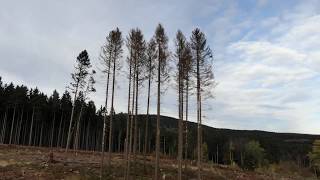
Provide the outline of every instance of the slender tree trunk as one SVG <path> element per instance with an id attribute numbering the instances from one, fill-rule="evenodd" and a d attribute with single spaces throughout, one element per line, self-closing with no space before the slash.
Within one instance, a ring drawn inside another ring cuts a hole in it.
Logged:
<path id="1" fill-rule="evenodd" d="M 196 63 L 197 63 L 196 67 L 197 69 L 196 74 L 197 72 L 197 158 L 198 176 L 198 180 L 202 179 L 201 178 L 201 123 L 200 100 L 200 71 L 199 66 L 200 64 L 199 54 L 197 51 Z"/>
<path id="2" fill-rule="evenodd" d="M 22 112 L 20 118 L 19 127 L 18 128 L 18 132 L 16 133 L 18 133 L 16 141 L 17 144 L 20 144 L 19 141 L 20 143 L 20 139 L 21 135 L 20 137 L 21 134 L 22 124 L 24 112 L 24 108 L 22 108 Z"/>
<path id="3" fill-rule="evenodd" d="M 126 161 L 126 170 L 125 179 L 128 180 L 129 178 L 129 160 L 129 150 L 130 150 L 129 146 L 129 142 L 130 126 L 130 108 L 131 92 L 131 83 L 132 69 L 131 60 L 128 61 L 130 61 L 129 64 L 130 68 L 129 73 L 129 79 L 128 96 L 128 110 L 127 119 L 126 136 L 125 145 Z"/>
<path id="4" fill-rule="evenodd" d="M 134 115 L 133 111 L 134 113 L 135 101 L 135 88 L 136 90 L 135 81 L 136 83 L 135 78 L 135 73 L 133 73 L 133 77 L 132 82 L 133 80 L 133 84 L 132 88 L 133 86 L 132 101 L 131 110 L 132 114 L 131 112 L 130 123 L 130 133 L 129 142 L 129 146 L 128 151 L 129 149 L 128 160 L 128 170 L 127 175 L 128 173 L 128 178 L 130 178 L 130 171 L 131 165 L 130 167 L 131 161 L 131 157 L 133 141 L 133 135 L 134 119 Z"/>
<path id="5" fill-rule="evenodd" d="M 109 146 L 108 157 L 109 155 L 108 160 L 109 160 L 108 163 L 110 167 L 111 164 L 111 159 L 112 143 L 112 134 L 113 124 L 114 108 L 114 98 L 115 82 L 116 65 L 116 60 L 114 57 L 113 66 L 113 74 L 112 91 L 111 104 L 110 119 L 109 136 Z"/>
<path id="6" fill-rule="evenodd" d="M 139 70 L 137 64 L 137 60 L 136 58 L 135 62 L 136 78 L 135 76 L 136 80 L 136 90 L 135 99 L 136 97 L 135 103 L 136 103 L 135 107 L 135 111 L 134 128 L 134 141 L 133 148 L 134 162 L 136 162 L 136 158 L 137 142 L 137 134 L 138 118 L 138 104 L 139 82 L 139 72 L 138 72 Z"/>
<path id="7" fill-rule="evenodd" d="M 89 119 L 87 127 L 86 137 L 85 150 L 88 151 L 89 149 L 89 141 L 88 143 L 89 139 L 90 125 L 90 119 Z"/>
<path id="8" fill-rule="evenodd" d="M 27 145 L 27 131 L 29 116 L 29 111 L 27 111 L 27 113 L 25 123 L 23 127 L 22 138 L 22 143 L 23 145 Z"/>
<path id="9" fill-rule="evenodd" d="M 42 121 L 41 126 L 40 133 L 39 146 L 40 148 L 42 146 L 43 132 L 43 127 L 44 123 Z"/>
<path id="10" fill-rule="evenodd" d="M 13 143 L 12 142 L 13 131 L 15 120 L 16 109 L 16 105 L 15 104 L 14 109 L 12 120 L 11 128 L 10 135 L 9 144 Z"/>
<path id="11" fill-rule="evenodd" d="M 183 93 L 182 88 L 182 67 L 181 62 L 182 64 L 180 57 L 179 59 L 179 65 L 178 80 L 178 84 L 179 108 L 179 113 L 178 130 L 178 180 L 181 180 L 182 178 L 182 138 L 182 122 L 183 108 L 182 97 Z"/>
<path id="12" fill-rule="evenodd" d="M 74 143 L 74 150 L 75 150 L 77 151 L 79 147 L 79 136 L 80 126 L 81 118 L 83 110 L 83 105 L 82 103 L 81 107 L 78 120 L 76 124 L 77 124 L 76 127 L 76 131 Z"/>
<path id="13" fill-rule="evenodd" d="M 155 175 L 154 179 L 157 180 L 158 180 L 159 176 L 159 167 L 160 149 L 160 92 L 161 94 L 160 90 L 161 78 L 160 74 L 161 70 L 161 66 L 160 59 L 159 59 L 158 70 L 158 79 L 157 96 L 157 116 L 156 133 L 156 154 L 155 171 Z M 161 53 L 160 52 L 161 48 L 159 46 L 159 58 L 160 58 Z"/>
<path id="14" fill-rule="evenodd" d="M 64 147 L 65 141 L 65 133 L 66 135 L 65 131 L 66 127 L 65 128 L 66 124 L 67 123 L 63 123 L 62 128 L 62 133 L 60 145 L 61 148 Z"/>
<path id="15" fill-rule="evenodd" d="M 139 127 L 138 132 L 138 152 L 140 155 L 141 151 L 141 130 Z"/>
<path id="16" fill-rule="evenodd" d="M 217 147 L 216 158 L 217 159 L 216 162 L 218 165 L 219 163 L 219 145 L 217 143 Z"/>
<path id="17" fill-rule="evenodd" d="M 51 149 L 53 146 L 54 131 L 55 129 L 55 120 L 56 112 L 54 111 L 52 123 L 52 130 L 50 144 Z"/>
<path id="18" fill-rule="evenodd" d="M 121 141 L 122 131 L 120 128 L 118 136 L 118 151 L 120 154 L 121 148 Z"/>
<path id="19" fill-rule="evenodd" d="M 189 88 L 189 79 L 187 76 L 186 83 L 186 105 L 185 103 L 186 107 L 186 112 L 185 110 L 186 115 L 185 118 L 186 116 L 185 123 L 185 158 L 186 160 L 185 165 L 185 169 L 187 168 L 188 152 L 188 107 L 189 109 L 188 105 L 189 106 L 188 102 Z"/>
<path id="20" fill-rule="evenodd" d="M 146 157 L 147 149 L 148 139 L 149 123 L 149 114 L 150 100 L 150 96 L 151 80 L 151 60 L 149 60 L 149 68 L 150 66 L 149 70 L 148 85 L 148 90 L 147 107 L 147 115 L 145 125 L 145 130 L 144 147 L 143 151 L 144 157 L 144 171 L 146 171 Z"/>
<path id="21" fill-rule="evenodd" d="M 32 116 L 31 124 L 29 136 L 29 141 L 28 145 L 31 146 L 32 140 L 32 135 L 33 127 L 34 119 L 35 107 L 33 107 Z"/>
<path id="22" fill-rule="evenodd" d="M 75 104 L 77 96 L 79 83 L 77 83 L 75 92 L 73 101 L 72 106 L 71 116 L 70 119 L 70 123 L 69 125 L 67 138 L 66 147 L 65 151 L 67 152 L 69 148 L 71 139 L 71 134 L 72 126 L 74 115 L 75 108 Z"/>
<path id="23" fill-rule="evenodd" d="M 105 146 L 106 136 L 105 138 L 106 134 L 106 130 L 107 116 L 107 112 L 109 111 L 107 111 L 109 88 L 109 81 L 110 73 L 111 61 L 109 58 L 108 65 L 107 82 L 106 93 L 105 106 L 105 113 L 103 123 L 102 141 L 101 147 L 102 145 L 101 152 L 102 150 L 101 161 L 101 165 L 100 178 L 102 178 L 103 173 L 104 157 Z"/>
<path id="24" fill-rule="evenodd" d="M 1 143 L 4 144 L 6 132 L 7 118 L 7 110 L 8 112 L 7 108 L 4 116 L 4 119 L 3 122 L 4 120 L 3 124 L 1 134 L 2 132 L 1 137 Z"/>
<path id="25" fill-rule="evenodd" d="M 59 125 L 58 136 L 56 147 L 60 147 L 58 146 L 62 147 L 60 146 L 60 142 L 62 138 L 63 132 L 61 136 L 61 128 L 64 114 L 63 110 L 61 116 L 61 117 Z"/>

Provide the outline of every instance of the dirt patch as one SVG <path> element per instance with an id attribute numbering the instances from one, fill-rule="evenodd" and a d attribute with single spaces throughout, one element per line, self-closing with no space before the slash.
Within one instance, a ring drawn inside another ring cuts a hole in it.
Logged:
<path id="1" fill-rule="evenodd" d="M 54 179 L 75 180 L 100 179 L 100 152 L 82 151 L 73 152 L 73 151 L 66 152 L 62 149 L 54 148 L 56 149 L 32 147 L 0 145 L 0 180 L 22 179 L 29 180 L 39 179 L 40 180 L 56 180 Z M 256 172 L 244 171 L 238 168 L 228 166 L 204 164 L 202 174 L 204 180 L 214 179 L 221 180 L 237 179 L 238 180 L 253 180 L 286 179 L 300 179 L 278 175 L 270 175 Z M 154 158 L 150 156 L 147 157 L 146 166 L 144 166 L 143 157 L 137 154 L 136 161 L 131 163 L 131 175 L 134 179 L 149 180 L 153 179 L 154 167 Z M 106 152 L 105 161 L 106 163 L 103 172 L 103 179 L 124 179 L 125 169 L 125 162 L 123 154 L 112 153 L 111 166 L 107 166 L 107 159 L 108 155 Z M 162 179 L 171 180 L 176 180 L 177 172 L 176 160 L 163 157 L 161 160 L 160 170 Z M 197 168 L 189 162 L 186 168 L 183 169 L 183 179 L 197 179 Z"/>

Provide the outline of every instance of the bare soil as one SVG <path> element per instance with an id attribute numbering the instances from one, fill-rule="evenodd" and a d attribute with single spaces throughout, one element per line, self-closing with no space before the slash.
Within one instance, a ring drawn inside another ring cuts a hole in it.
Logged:
<path id="1" fill-rule="evenodd" d="M 33 147 L 9 145 L 0 145 L 0 180 L 18 179 L 33 180 L 51 180 L 56 179 L 73 180 L 100 179 L 100 167 L 101 153 L 97 152 L 81 151 L 76 152 L 71 150 L 67 152 L 63 149 L 53 148 Z M 234 179 L 241 180 L 266 180 L 272 179 L 276 180 L 281 179 L 285 180 L 296 179 L 305 179 L 305 177 L 295 176 L 297 177 L 283 176 L 276 174 L 270 174 L 247 171 L 234 167 L 220 165 L 204 164 L 202 172 L 203 179 L 207 180 L 211 179 L 224 180 Z M 123 178 L 125 171 L 125 163 L 123 154 L 115 153 L 112 154 L 111 166 L 108 166 L 107 155 L 105 152 L 105 165 L 103 177 L 102 179 L 125 179 Z M 142 156 L 138 155 L 135 162 L 132 162 L 131 173 L 132 179 L 142 180 L 145 179 L 152 179 L 154 170 L 154 161 L 151 155 L 147 157 L 146 167 L 144 168 Z M 177 178 L 177 166 L 174 159 L 169 159 L 162 156 L 160 169 L 161 173 L 161 179 L 174 180 Z M 193 162 L 188 162 L 187 167 L 183 171 L 183 179 L 196 179 L 197 168 L 193 164 Z"/>

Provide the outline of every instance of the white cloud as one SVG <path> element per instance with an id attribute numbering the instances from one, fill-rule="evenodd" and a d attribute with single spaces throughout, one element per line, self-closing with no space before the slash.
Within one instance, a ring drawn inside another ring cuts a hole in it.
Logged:
<path id="1" fill-rule="evenodd" d="M 315 84 L 320 82 L 319 74 L 320 56 L 318 48 L 320 47 L 320 36 L 317 32 L 320 27 L 320 14 L 307 12 L 305 14 L 300 10 L 295 14 L 291 12 L 286 19 L 274 17 L 269 18 L 260 25 L 271 28 L 269 33 L 262 34 L 263 39 L 257 38 L 256 39 L 250 38 L 250 32 L 245 39 L 230 44 L 224 57 L 227 62 L 217 67 L 218 73 L 217 78 L 220 83 L 216 91 L 217 100 L 216 104 L 223 104 L 223 113 L 232 114 L 236 114 L 236 118 L 242 122 L 236 125 L 245 128 L 249 126 L 253 119 L 261 123 L 260 128 L 263 129 L 269 124 L 269 130 L 280 131 L 291 131 L 308 133 L 320 133 L 316 119 L 320 118 L 317 107 L 320 103 L 320 100 L 313 98 L 320 96 L 318 91 L 313 90 L 320 86 Z M 221 117 L 219 121 L 232 121 L 229 117 L 225 117 L 219 113 Z M 253 31 L 260 28 L 258 25 Z M 231 123 L 228 127 L 234 128 Z"/>

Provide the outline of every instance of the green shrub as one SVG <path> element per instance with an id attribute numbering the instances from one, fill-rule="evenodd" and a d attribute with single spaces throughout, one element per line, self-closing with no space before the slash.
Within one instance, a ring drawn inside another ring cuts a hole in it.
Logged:
<path id="1" fill-rule="evenodd" d="M 255 141 L 249 141 L 245 146 L 245 147 L 243 169 L 253 170 L 267 164 L 267 162 L 264 157 L 265 157 L 265 150 L 261 147 L 259 142 Z"/>

